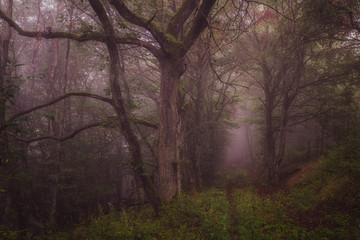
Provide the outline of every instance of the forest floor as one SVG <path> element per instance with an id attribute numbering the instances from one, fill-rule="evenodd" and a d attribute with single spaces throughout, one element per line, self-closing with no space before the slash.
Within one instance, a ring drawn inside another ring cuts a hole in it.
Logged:
<path id="1" fill-rule="evenodd" d="M 360 238 L 360 148 L 353 151 L 354 146 L 360 146 L 360 144 L 349 144 L 349 149 L 343 147 L 333 151 L 329 156 L 303 165 L 300 170 L 294 171 L 282 179 L 278 185 L 271 185 L 264 182 L 258 174 L 243 166 L 225 166 L 221 169 L 216 177 L 217 182 L 212 187 L 194 195 L 181 194 L 169 204 L 164 205 L 158 215 L 154 214 L 153 209 L 148 205 L 126 208 L 119 211 L 114 210 L 76 226 L 71 231 L 38 233 L 29 239 L 55 239 L 59 240 L 72 239 L 87 239 L 91 240 L 104 239 L 135 239 L 148 240 L 152 239 L 205 240 L 246 240 L 250 239 L 263 240 L 280 239 L 297 240 L 333 240 L 355 240 Z M 7 239 L 18 239 L 9 237 Z"/>
<path id="2" fill-rule="evenodd" d="M 313 161 L 284 178 L 276 185 L 269 185 L 263 182 L 256 173 L 242 167 L 225 167 L 220 175 L 220 183 L 215 187 L 193 196 L 181 195 L 171 203 L 164 206 L 159 217 L 154 216 L 152 209 L 148 207 L 141 209 L 125 209 L 120 212 L 114 212 L 95 219 L 91 223 L 77 227 L 74 231 L 51 239 L 168 239 L 189 240 L 193 239 L 220 240 L 244 240 L 251 239 L 262 240 L 279 239 L 300 240 L 307 239 L 311 240 L 342 239 L 355 240 L 360 238 L 360 185 L 358 181 L 360 174 L 360 164 L 356 163 L 353 167 L 357 170 L 350 172 L 347 164 L 343 167 L 339 166 L 336 159 Z"/>

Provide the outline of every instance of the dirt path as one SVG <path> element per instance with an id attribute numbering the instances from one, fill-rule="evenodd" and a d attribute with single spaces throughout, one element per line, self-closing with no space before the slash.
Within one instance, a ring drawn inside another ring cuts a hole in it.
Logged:
<path id="1" fill-rule="evenodd" d="M 237 216 L 238 212 L 236 210 L 237 204 L 234 200 L 234 192 L 239 189 L 243 189 L 249 187 L 256 187 L 258 195 L 264 198 L 268 196 L 276 193 L 280 190 L 284 190 L 288 191 L 287 182 L 287 178 L 282 181 L 277 185 L 264 185 L 259 179 L 258 175 L 252 171 L 248 171 L 247 177 L 241 180 L 241 179 L 236 180 L 236 179 L 229 180 L 226 185 L 226 197 L 229 203 L 229 208 L 228 210 L 231 221 L 231 225 L 234 230 L 231 237 L 232 240 L 238 240 L 241 236 L 238 235 L 235 230 L 241 223 L 239 221 Z"/>
<path id="2" fill-rule="evenodd" d="M 231 225 L 234 229 L 239 224 L 236 217 L 236 206 L 234 202 L 234 198 L 233 195 L 234 189 L 240 188 L 239 187 L 237 184 L 230 180 L 227 184 L 226 187 L 226 196 L 229 203 L 229 214 L 231 221 Z M 235 240 L 239 239 L 239 236 L 236 234 L 232 234 L 232 239 Z"/>

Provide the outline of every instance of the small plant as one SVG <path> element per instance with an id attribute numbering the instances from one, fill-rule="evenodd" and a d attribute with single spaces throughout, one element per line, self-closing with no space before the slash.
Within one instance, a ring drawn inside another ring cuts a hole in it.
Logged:
<path id="1" fill-rule="evenodd" d="M 1 225 L 0 226 L 0 239 L 7 240 L 14 240 L 18 239 L 18 234 L 20 234 L 16 231 L 11 230 L 6 227 L 7 226 Z"/>

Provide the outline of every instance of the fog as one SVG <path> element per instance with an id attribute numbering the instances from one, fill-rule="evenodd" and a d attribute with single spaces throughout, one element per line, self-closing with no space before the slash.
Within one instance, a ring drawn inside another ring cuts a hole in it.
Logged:
<path id="1" fill-rule="evenodd" d="M 226 163 L 239 164 L 247 160 L 249 154 L 248 153 L 248 144 L 246 140 L 246 135 L 245 128 L 242 126 L 236 129 L 230 129 L 229 132 L 229 140 L 230 144 L 227 147 L 225 161 Z"/>

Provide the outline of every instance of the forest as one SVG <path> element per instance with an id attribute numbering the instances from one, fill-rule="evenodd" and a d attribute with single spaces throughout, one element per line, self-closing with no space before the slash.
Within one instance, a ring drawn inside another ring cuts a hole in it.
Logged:
<path id="1" fill-rule="evenodd" d="M 311 239 L 360 239 L 360 0 L 63 0 L 0 0 L 0 239 L 215 239 Z"/>

